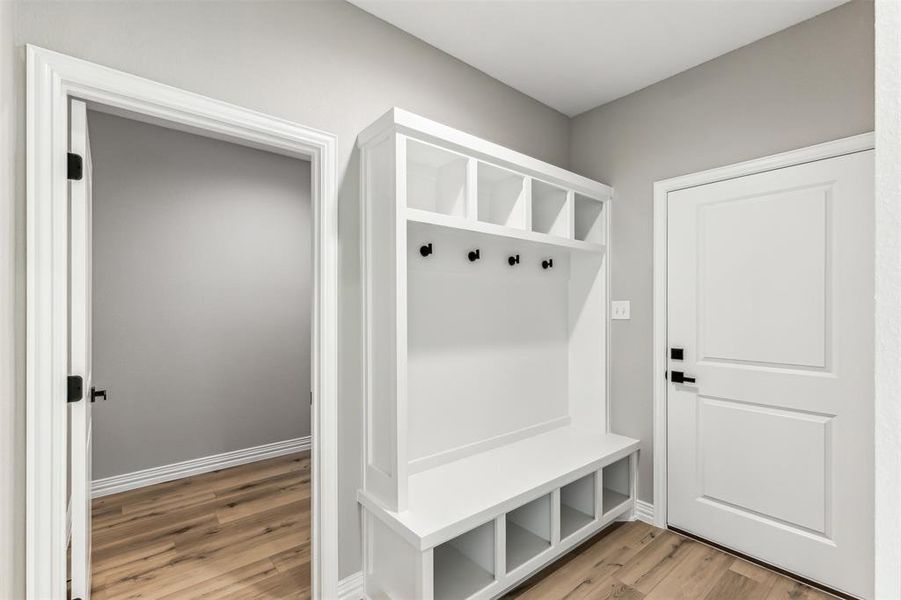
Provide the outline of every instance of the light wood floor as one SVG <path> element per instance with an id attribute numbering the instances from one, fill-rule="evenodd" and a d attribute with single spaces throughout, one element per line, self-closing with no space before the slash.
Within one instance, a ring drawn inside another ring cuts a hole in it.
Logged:
<path id="1" fill-rule="evenodd" d="M 97 499 L 93 505 L 93 599 L 184 599 L 263 600 L 308 598 L 310 593 L 310 475 L 309 452 L 259 462 Z M 832 597 L 778 574 L 679 535 L 639 522 L 618 524 L 507 595 L 518 600 L 606 600 L 826 600 Z"/>
<path id="2" fill-rule="evenodd" d="M 308 598 L 310 594 L 310 453 L 305 452 L 130 491 L 97 499 L 93 503 L 93 600 L 122 599 L 193 599 L 210 598 L 234 600 Z"/>
<path id="3" fill-rule="evenodd" d="M 672 532 L 662 530 L 638 521 L 614 525 L 604 536 L 572 553 L 507 596 L 519 600 L 555 599 L 628 600 L 835 600 L 831 596 L 756 565 Z"/>

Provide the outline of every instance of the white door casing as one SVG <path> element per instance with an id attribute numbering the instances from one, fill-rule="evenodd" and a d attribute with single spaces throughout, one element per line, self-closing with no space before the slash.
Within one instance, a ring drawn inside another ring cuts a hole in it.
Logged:
<path id="1" fill-rule="evenodd" d="M 669 192 L 667 199 L 667 346 L 684 348 L 684 361 L 670 360 L 668 368 L 696 378 L 696 384 L 667 384 L 667 523 L 839 590 L 869 599 L 873 595 L 873 151 L 865 151 Z"/>
<path id="2" fill-rule="evenodd" d="M 71 537 L 71 582 L 72 598 L 89 600 L 91 585 L 91 499 L 92 430 L 91 409 L 92 370 L 91 349 L 91 276 L 92 170 L 87 121 L 87 109 L 84 102 L 73 99 L 70 103 L 70 151 L 83 158 L 83 174 L 81 180 L 69 180 L 70 249 L 69 262 L 70 284 L 70 330 L 69 373 L 83 377 L 83 399 L 69 404 L 71 427 L 70 447 L 72 532 Z"/>
<path id="3" fill-rule="evenodd" d="M 27 44 L 26 141 L 26 204 L 25 227 L 26 258 L 25 409 L 26 480 L 25 491 L 25 598 L 37 600 L 66 598 L 66 500 L 68 436 L 67 428 L 66 379 L 69 373 L 69 227 L 66 152 L 68 146 L 70 97 L 85 100 L 93 108 L 138 115 L 149 122 L 309 160 L 312 166 L 313 232 L 313 306 L 312 533 L 312 592 L 314 598 L 337 598 L 338 578 L 337 360 L 338 266 L 336 139 L 334 135 Z"/>

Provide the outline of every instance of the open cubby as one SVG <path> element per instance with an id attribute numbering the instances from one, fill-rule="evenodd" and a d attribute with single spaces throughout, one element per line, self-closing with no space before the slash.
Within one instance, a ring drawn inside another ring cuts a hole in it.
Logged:
<path id="1" fill-rule="evenodd" d="M 433 564 L 434 574 L 434 599 L 439 600 L 462 600 L 471 596 L 494 582 L 495 532 L 494 521 L 490 521 L 434 548 Z"/>
<path id="2" fill-rule="evenodd" d="M 507 572 L 512 571 L 549 548 L 551 544 L 551 497 L 547 494 L 506 514 L 506 564 Z"/>
<path id="3" fill-rule="evenodd" d="M 576 240 L 600 244 L 605 243 L 605 221 L 603 217 L 604 203 L 598 201 L 579 194 L 574 194 L 574 236 Z"/>
<path id="4" fill-rule="evenodd" d="M 603 473 L 602 477 L 603 489 L 602 497 L 603 511 L 605 515 L 619 507 L 630 500 L 631 496 L 631 481 L 630 458 L 627 456 L 603 468 Z"/>
<path id="5" fill-rule="evenodd" d="M 406 148 L 407 163 L 406 168 L 407 206 L 451 216 L 466 217 L 467 157 L 424 143 L 409 139 Z"/>
<path id="6" fill-rule="evenodd" d="M 538 180 L 532 180 L 532 230 L 538 232 L 563 237 L 570 237 L 570 225 L 569 212 L 567 208 L 567 191 Z"/>
<path id="7" fill-rule="evenodd" d="M 591 473 L 562 487 L 560 494 L 560 523 L 561 539 L 565 539 L 580 530 L 594 521 L 596 516 L 595 473 Z"/>
<path id="8" fill-rule="evenodd" d="M 478 195 L 478 219 L 481 221 L 519 229 L 526 229 L 527 204 L 526 179 L 523 175 L 484 163 L 479 162 L 478 167 L 477 183 Z"/>

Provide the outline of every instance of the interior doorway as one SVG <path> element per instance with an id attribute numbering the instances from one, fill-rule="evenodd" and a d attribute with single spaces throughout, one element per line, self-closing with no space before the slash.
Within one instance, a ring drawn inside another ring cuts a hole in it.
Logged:
<path id="1" fill-rule="evenodd" d="M 314 597 L 333 597 L 337 588 L 336 451 L 337 230 L 335 196 L 335 139 L 331 135 L 52 52 L 28 46 L 28 141 L 27 319 L 26 353 L 28 368 L 26 387 L 27 410 L 26 589 L 27 597 L 65 597 L 67 582 L 67 507 L 69 472 L 68 458 L 73 440 L 67 431 L 69 398 L 90 396 L 89 366 L 82 364 L 80 374 L 70 371 L 71 315 L 69 182 L 70 168 L 85 167 L 70 156 L 70 100 L 75 99 L 106 112 L 308 161 L 311 166 L 312 244 L 312 339 L 310 493 L 311 592 Z M 81 377 L 81 388 L 73 384 L 72 376 Z"/>
<path id="2" fill-rule="evenodd" d="M 194 596 L 220 589 L 252 588 L 272 598 L 302 598 L 310 595 L 310 445 L 312 230 L 310 162 L 88 109 L 82 101 L 71 100 L 71 152 L 83 158 L 81 178 L 70 180 L 72 372 L 84 372 L 84 401 L 70 403 L 71 431 L 72 524 L 71 591 L 81 599 L 172 593 Z"/>

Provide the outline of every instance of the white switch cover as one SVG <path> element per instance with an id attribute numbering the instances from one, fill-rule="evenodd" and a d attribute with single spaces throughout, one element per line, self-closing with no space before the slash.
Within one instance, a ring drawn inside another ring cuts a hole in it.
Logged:
<path id="1" fill-rule="evenodd" d="M 611 301 L 611 318 L 615 320 L 630 320 L 630 301 L 627 300 L 623 301 Z"/>

